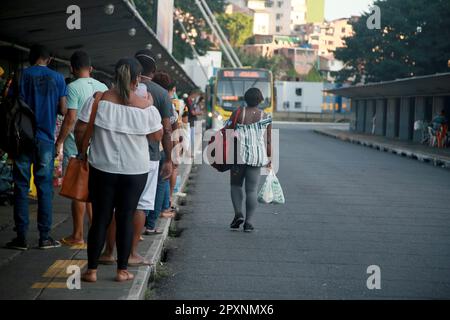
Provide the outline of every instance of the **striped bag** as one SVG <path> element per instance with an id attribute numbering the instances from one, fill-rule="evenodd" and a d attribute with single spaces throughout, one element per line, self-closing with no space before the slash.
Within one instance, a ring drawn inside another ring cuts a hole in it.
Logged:
<path id="1" fill-rule="evenodd" d="M 273 120 L 269 117 L 263 120 L 263 113 L 261 113 L 261 118 L 258 122 L 250 124 L 236 124 L 236 134 L 238 139 L 240 160 L 245 164 L 256 167 L 261 167 L 267 165 L 269 161 L 267 154 L 266 145 L 264 137 L 267 127 Z M 245 116 L 245 109 L 244 107 L 242 123 L 244 122 Z"/>

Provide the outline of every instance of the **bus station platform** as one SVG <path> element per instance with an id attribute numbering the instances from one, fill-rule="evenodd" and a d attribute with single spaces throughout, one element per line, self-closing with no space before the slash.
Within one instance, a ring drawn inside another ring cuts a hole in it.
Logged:
<path id="1" fill-rule="evenodd" d="M 13 206 L 0 206 L 0 284 L 0 299 L 12 300 L 141 300 L 145 298 L 149 280 L 155 272 L 163 251 L 164 243 L 168 236 L 172 219 L 160 218 L 157 227 L 164 232 L 160 235 L 144 236 L 144 240 L 139 245 L 139 253 L 152 263 L 152 266 L 129 267 L 130 272 L 134 274 L 134 280 L 120 283 L 114 281 L 116 270 L 116 265 L 99 265 L 98 272 L 98 279 L 96 283 L 81 282 L 81 289 L 68 289 L 67 282 L 71 274 L 67 273 L 69 266 L 75 265 L 80 267 L 82 274 L 87 267 L 87 256 L 86 245 L 69 247 L 65 246 L 53 249 L 41 250 L 37 248 L 38 239 L 37 224 L 37 201 L 30 201 L 30 221 L 28 239 L 30 248 L 26 251 L 9 250 L 3 247 L 6 243 L 15 237 L 13 215 Z M 58 195 L 56 188 L 53 203 L 53 226 L 51 234 L 54 239 L 58 240 L 70 234 L 72 230 L 72 220 L 69 200 Z M 191 168 L 191 165 L 183 165 L 179 167 L 181 178 L 181 191 L 185 188 Z M 86 224 L 84 231 L 86 240 L 88 228 Z M 174 198 L 175 204 L 179 200 Z"/>
<path id="2" fill-rule="evenodd" d="M 417 160 L 450 170 L 450 148 L 445 148 L 441 149 L 424 145 L 411 141 L 407 141 L 396 139 L 386 138 L 388 137 L 353 132 L 346 130 L 323 128 L 319 128 L 314 130 L 316 133 L 335 138 L 340 140 L 349 142 L 376 149 L 382 151 Z"/>

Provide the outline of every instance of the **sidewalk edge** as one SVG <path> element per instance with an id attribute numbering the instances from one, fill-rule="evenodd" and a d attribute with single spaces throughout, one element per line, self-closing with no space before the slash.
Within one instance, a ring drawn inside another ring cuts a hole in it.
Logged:
<path id="1" fill-rule="evenodd" d="M 369 141 L 359 138 L 350 137 L 345 135 L 341 135 L 336 132 L 331 132 L 327 130 L 321 129 L 314 129 L 313 132 L 326 136 L 338 139 L 343 141 L 361 145 L 363 146 L 370 147 L 377 150 L 387 152 L 412 159 L 420 161 L 426 163 L 430 163 L 437 167 L 442 167 L 446 169 L 450 169 L 450 160 L 445 159 L 436 155 L 430 154 L 426 154 L 397 146 L 390 145 L 385 143 Z"/>
<path id="2" fill-rule="evenodd" d="M 160 227 L 163 231 L 162 235 L 158 235 L 157 241 L 154 242 L 147 251 L 145 255 L 146 259 L 152 262 L 152 266 L 145 266 L 139 267 L 138 271 L 134 278 L 132 286 L 129 291 L 128 296 L 123 299 L 128 300 L 145 300 L 145 295 L 150 277 L 156 271 L 156 267 L 160 260 L 165 240 L 167 239 L 172 219 L 162 219 Z M 188 164 L 185 172 L 181 180 L 180 187 L 180 191 L 183 192 L 187 183 L 192 168 L 192 164 Z M 178 203 L 178 197 L 174 195 L 174 202 Z"/>

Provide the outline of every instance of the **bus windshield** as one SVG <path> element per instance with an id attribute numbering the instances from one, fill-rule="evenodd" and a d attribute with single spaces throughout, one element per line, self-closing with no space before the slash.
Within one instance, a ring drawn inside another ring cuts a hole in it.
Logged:
<path id="1" fill-rule="evenodd" d="M 227 110 L 228 109 L 230 110 L 245 105 L 244 96 L 245 92 L 249 89 L 253 87 L 260 89 L 263 95 L 264 100 L 259 107 L 264 109 L 270 107 L 271 103 L 271 95 L 272 91 L 270 82 L 266 80 L 256 79 L 234 79 L 230 78 L 228 79 L 219 79 L 217 86 L 217 95 L 218 101 L 220 106 Z"/>

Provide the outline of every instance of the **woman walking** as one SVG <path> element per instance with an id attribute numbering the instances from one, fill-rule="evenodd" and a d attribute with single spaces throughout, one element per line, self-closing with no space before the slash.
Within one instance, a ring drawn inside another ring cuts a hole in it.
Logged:
<path id="1" fill-rule="evenodd" d="M 140 197 L 146 183 L 149 167 L 148 139 L 160 140 L 162 136 L 161 118 L 153 103 L 151 96 L 147 99 L 137 96 L 134 91 L 138 85 L 142 67 L 135 58 L 122 58 L 115 66 L 115 88 L 104 93 L 100 99 L 95 119 L 95 125 L 89 155 L 89 194 L 93 210 L 93 217 L 88 236 L 88 269 L 81 279 L 88 282 L 95 282 L 97 278 L 97 272 L 98 260 L 104 245 L 106 236 L 106 232 L 114 213 L 116 222 L 116 240 L 118 257 L 116 281 L 124 281 L 133 279 L 133 275 L 127 271 L 128 259 L 130 255 L 133 235 L 133 217 Z M 75 131 L 77 143 L 81 142 L 93 109 L 94 98 L 90 98 L 81 109 Z"/>
<path id="2" fill-rule="evenodd" d="M 244 223 L 243 227 L 245 232 L 251 232 L 255 229 L 252 224 L 252 220 L 257 204 L 257 189 L 261 172 L 261 167 L 271 165 L 269 160 L 271 156 L 271 138 L 272 119 L 257 106 L 265 100 L 260 90 L 256 88 L 251 88 L 246 92 L 244 98 L 247 105 L 242 110 L 236 110 L 230 118 L 229 124 L 236 123 L 235 129 L 238 137 L 238 162 L 232 166 L 230 175 L 231 195 L 235 216 L 230 226 L 231 230 L 238 230 L 241 224 Z M 245 206 L 246 212 L 245 219 L 242 211 L 244 194 L 244 182 L 246 197 Z"/>

